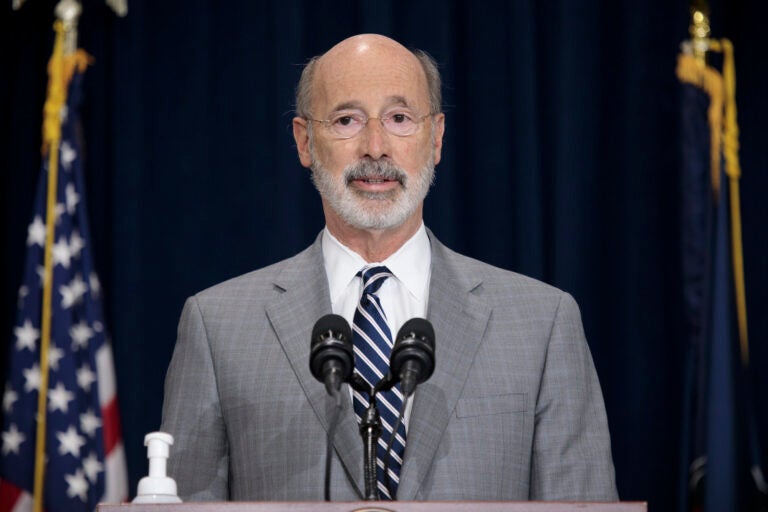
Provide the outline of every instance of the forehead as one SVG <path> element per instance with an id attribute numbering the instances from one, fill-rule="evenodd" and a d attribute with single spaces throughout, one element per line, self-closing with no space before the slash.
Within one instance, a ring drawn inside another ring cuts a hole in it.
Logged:
<path id="1" fill-rule="evenodd" d="M 350 50 L 335 52 L 331 51 L 320 59 L 313 82 L 312 97 L 312 110 L 319 116 L 335 110 L 352 106 L 374 113 L 384 108 L 394 105 L 403 105 L 414 109 L 425 110 L 429 109 L 429 95 L 425 74 L 420 62 L 411 52 L 404 48 L 361 46 Z"/>

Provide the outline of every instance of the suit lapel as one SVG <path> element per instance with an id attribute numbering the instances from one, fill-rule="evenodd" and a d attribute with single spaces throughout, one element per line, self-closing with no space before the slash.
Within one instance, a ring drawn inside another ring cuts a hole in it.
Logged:
<path id="1" fill-rule="evenodd" d="M 398 500 L 415 500 L 424 478 L 428 475 L 444 433 L 465 383 L 470 368 L 486 327 L 490 314 L 490 309 L 476 293 L 481 287 L 482 279 L 477 276 L 467 275 L 456 268 L 457 261 L 453 253 L 445 247 L 429 232 L 432 251 L 432 266 L 429 297 L 428 318 L 434 326 L 436 339 L 436 368 L 431 378 L 417 388 L 408 431 L 405 458 L 398 491 Z"/>
<path id="2" fill-rule="evenodd" d="M 275 280 L 274 285 L 279 292 L 273 302 L 265 310 L 277 337 L 307 398 L 324 429 L 328 430 L 333 401 L 327 394 L 324 387 L 317 382 L 309 370 L 310 338 L 313 325 L 322 316 L 331 312 L 330 294 L 322 256 L 321 237 L 318 237 L 314 244 L 306 251 L 296 256 L 282 271 Z M 362 442 L 359 437 L 357 422 L 348 400 L 344 400 L 340 421 L 336 431 L 334 446 L 347 473 L 354 482 L 362 497 L 363 479 L 362 461 L 363 455 Z M 345 398 L 348 391 L 342 389 Z"/>

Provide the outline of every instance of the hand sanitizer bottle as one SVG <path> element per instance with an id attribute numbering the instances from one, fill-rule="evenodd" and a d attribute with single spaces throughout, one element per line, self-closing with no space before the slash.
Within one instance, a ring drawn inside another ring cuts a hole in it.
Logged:
<path id="1" fill-rule="evenodd" d="M 144 443 L 147 447 L 149 463 L 149 475 L 139 480 L 137 496 L 132 502 L 138 504 L 161 503 L 182 503 L 177 494 L 177 486 L 175 481 L 166 475 L 166 463 L 169 456 L 169 448 L 173 443 L 173 437 L 169 434 L 162 432 L 153 432 L 146 435 Z"/>

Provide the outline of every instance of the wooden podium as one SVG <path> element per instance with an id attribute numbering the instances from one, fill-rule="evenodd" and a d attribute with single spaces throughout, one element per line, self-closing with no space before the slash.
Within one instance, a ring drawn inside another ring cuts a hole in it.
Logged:
<path id="1" fill-rule="evenodd" d="M 468 501 L 432 502 L 400 501 L 386 502 L 360 501 L 362 502 L 199 502 L 176 504 L 102 504 L 97 507 L 97 512 L 647 512 L 647 502 L 510 502 Z"/>

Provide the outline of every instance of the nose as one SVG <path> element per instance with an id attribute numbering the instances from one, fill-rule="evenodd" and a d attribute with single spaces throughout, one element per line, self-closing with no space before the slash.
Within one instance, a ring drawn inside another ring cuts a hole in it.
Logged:
<path id="1" fill-rule="evenodd" d="M 360 157 L 368 157 L 375 160 L 390 156 L 390 136 L 384 127 L 381 119 L 371 116 L 360 134 Z"/>

